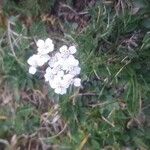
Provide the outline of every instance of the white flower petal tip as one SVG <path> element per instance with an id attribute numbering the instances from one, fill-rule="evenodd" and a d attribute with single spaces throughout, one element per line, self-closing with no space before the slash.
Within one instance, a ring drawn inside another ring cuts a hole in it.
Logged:
<path id="1" fill-rule="evenodd" d="M 55 93 L 62 95 L 66 94 L 67 90 L 64 88 L 56 88 L 55 91 Z"/>
<path id="2" fill-rule="evenodd" d="M 43 47 L 45 42 L 43 41 L 45 40 L 41 40 L 39 39 L 36 43 L 37 47 Z"/>
<path id="3" fill-rule="evenodd" d="M 36 73 L 37 69 L 35 67 L 31 66 L 29 69 L 29 73 L 33 75 Z"/>
<path id="4" fill-rule="evenodd" d="M 37 64 L 37 65 L 41 67 L 42 66 L 49 60 L 50 60 L 50 56 L 48 55 L 38 55 Z"/>
<path id="5" fill-rule="evenodd" d="M 44 76 L 45 77 L 45 81 L 48 82 L 49 80 L 49 82 L 54 79 L 54 75 L 52 74 L 52 70 L 49 66 L 46 70 L 46 72 Z"/>
<path id="6" fill-rule="evenodd" d="M 45 40 L 45 44 L 47 45 L 51 45 L 49 44 L 53 43 L 52 39 L 48 38 Z"/>
<path id="7" fill-rule="evenodd" d="M 79 61 L 76 59 L 75 59 L 73 55 L 71 55 L 67 58 L 69 59 L 67 60 L 69 65 L 72 66 L 78 66 L 79 65 Z"/>
<path id="8" fill-rule="evenodd" d="M 59 51 L 62 53 L 66 52 L 68 48 L 66 45 L 62 45 L 64 46 L 60 47 Z"/>
<path id="9" fill-rule="evenodd" d="M 28 64 L 35 67 L 37 66 L 38 55 L 35 55 L 34 53 L 34 55 L 30 57 L 27 61 Z"/>
<path id="10" fill-rule="evenodd" d="M 80 74 L 81 68 L 77 66 L 72 68 L 69 70 L 69 72 L 70 74 L 75 76 Z"/>
<path id="11" fill-rule="evenodd" d="M 59 77 L 63 77 L 64 75 L 64 71 L 58 71 L 57 76 Z"/>
<path id="12" fill-rule="evenodd" d="M 74 86 L 79 87 L 81 86 L 81 79 L 79 78 L 75 78 L 74 81 Z"/>
<path id="13" fill-rule="evenodd" d="M 69 50 L 71 54 L 75 54 L 77 50 L 75 46 L 71 46 L 70 45 Z"/>

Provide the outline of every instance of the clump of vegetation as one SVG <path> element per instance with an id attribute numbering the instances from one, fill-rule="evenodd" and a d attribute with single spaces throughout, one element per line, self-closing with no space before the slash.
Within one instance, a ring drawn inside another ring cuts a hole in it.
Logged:
<path id="1" fill-rule="evenodd" d="M 10 148 L 14 150 L 18 148 L 23 149 L 27 148 L 31 150 L 35 148 L 44 150 L 49 148 L 56 149 L 91 149 L 95 150 L 102 149 L 150 149 L 150 144 L 149 128 L 150 124 L 149 112 L 150 82 L 149 76 L 150 68 L 150 31 L 150 23 L 149 16 L 150 4 L 148 0 L 122 1 L 124 0 L 113 1 L 109 1 L 84 0 L 85 8 L 80 0 L 56 1 L 47 1 L 33 0 L 14 1 L 6 0 L 3 4 L 3 8 L 0 14 L 0 23 L 1 27 L 0 32 L 1 36 L 0 45 L 0 121 L 0 149 Z M 56 48 L 63 44 L 69 45 L 73 43 L 77 45 L 77 56 L 80 62 L 81 70 L 80 76 L 82 83 L 81 89 L 70 88 L 66 95 L 61 96 L 54 94 L 44 82 L 44 77 L 37 73 L 34 77 L 28 73 L 28 68 L 27 59 L 35 52 L 37 39 L 45 39 L 49 37 L 57 44 Z"/>

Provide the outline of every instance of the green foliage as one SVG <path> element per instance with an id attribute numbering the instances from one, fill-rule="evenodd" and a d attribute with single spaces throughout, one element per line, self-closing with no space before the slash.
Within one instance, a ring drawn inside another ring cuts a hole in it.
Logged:
<path id="1" fill-rule="evenodd" d="M 51 9 L 51 8 L 54 4 L 55 0 L 49 0 L 51 1 L 43 0 L 24 0 L 20 1 L 18 0 L 18 3 L 17 0 L 15 1 L 17 2 L 10 0 L 5 0 L 4 3 L 4 7 L 5 11 L 9 14 L 11 11 L 16 13 L 20 13 L 24 15 L 32 16 L 36 16 L 40 14 L 45 12 L 49 12 Z"/>
<path id="2" fill-rule="evenodd" d="M 61 138 L 55 138 L 52 143 L 62 145 L 69 146 L 73 149 L 89 149 L 98 150 L 103 148 L 106 149 L 121 149 L 128 147 L 131 149 L 150 149 L 150 133 L 149 126 L 150 122 L 149 115 L 150 80 L 149 76 L 150 68 L 150 43 L 149 20 L 147 16 L 149 11 L 148 1 L 138 1 L 133 2 L 138 6 L 139 10 L 136 14 L 129 10 L 123 13 L 117 15 L 113 8 L 105 5 L 101 3 L 96 5 L 91 8 L 87 9 L 91 17 L 90 21 L 86 27 L 82 32 L 77 32 L 75 28 L 69 23 L 68 35 L 78 44 L 78 50 L 77 55 L 80 60 L 81 68 L 82 87 L 78 93 L 73 91 L 75 89 L 70 89 L 70 93 L 68 95 L 59 97 L 60 111 L 62 117 L 68 124 L 69 136 L 64 134 Z M 18 92 L 20 87 L 25 88 L 33 87 L 33 85 L 40 86 L 40 83 L 28 74 L 26 61 L 29 56 L 33 53 L 34 47 L 28 46 L 33 44 L 32 37 L 37 38 L 44 38 L 48 37 L 45 26 L 41 21 L 37 20 L 32 25 L 29 31 L 18 21 L 14 29 L 15 32 L 29 38 L 30 39 L 20 38 L 19 47 L 15 49 L 16 57 L 11 53 L 10 48 L 7 43 L 1 46 L 2 49 L 0 59 L 2 71 L 1 72 L 8 77 L 13 85 L 16 85 Z M 0 131 L 0 136 L 5 137 L 7 136 L 4 134 L 13 135 L 14 133 L 21 134 L 26 133 L 26 134 L 34 132 L 39 125 L 39 115 L 33 106 L 23 106 L 16 110 L 15 118 L 9 117 L 12 119 L 5 121 L 1 121 Z M 50 9 L 54 1 L 46 3 L 44 0 L 41 5 L 41 1 L 36 0 L 30 5 L 32 0 L 27 0 L 26 5 L 24 1 L 17 5 L 13 3 L 10 8 L 10 1 L 6 1 L 7 7 L 5 6 L 6 12 L 9 12 L 13 7 L 16 12 L 31 15 L 37 15 L 45 10 Z M 48 97 L 56 99 L 55 95 L 50 93 Z M 50 144 L 51 140 L 46 137 Z M 71 5 L 71 0 L 67 2 Z M 44 4 L 47 8 L 43 9 Z M 37 75 L 36 79 L 40 79 Z M 25 7 L 21 8 L 23 4 Z M 69 40 L 68 43 L 73 41 Z M 35 6 L 33 10 L 33 5 Z"/>
<path id="3" fill-rule="evenodd" d="M 121 147 L 124 146 L 129 146 L 134 149 L 137 146 L 148 149 L 149 145 L 143 144 L 148 142 L 149 138 L 144 136 L 147 130 L 147 127 L 127 129 L 127 122 L 131 119 L 136 118 L 140 112 L 141 114 L 141 102 L 147 101 L 147 95 L 150 91 L 149 71 L 149 63 L 150 57 L 148 40 L 150 39 L 148 30 L 142 27 L 143 17 L 139 15 L 135 16 L 128 13 L 124 15 L 116 16 L 112 16 L 102 7 L 99 6 L 92 9 L 92 21 L 87 28 L 86 31 L 78 35 L 74 34 L 73 36 L 79 45 L 79 54 L 82 70 L 83 84 L 83 93 L 89 93 L 89 96 L 83 96 L 80 98 L 75 98 L 75 104 L 68 101 L 62 103 L 62 111 L 65 117 L 69 120 L 73 138 L 75 135 L 75 145 L 79 145 L 85 135 L 90 134 L 88 148 L 97 149 L 106 145 L 111 145 L 113 149 L 117 146 Z M 140 37 L 136 37 L 138 45 L 132 48 L 121 45 L 122 39 L 130 38 L 135 32 L 141 30 Z M 126 105 L 126 107 L 123 111 L 120 106 L 122 100 Z M 95 93 L 95 96 L 90 96 L 90 93 Z M 93 104 L 94 108 L 90 108 L 90 104 Z M 109 120 L 104 120 L 103 116 L 108 119 Z M 102 106 L 103 102 L 107 105 Z M 137 143 L 141 141 L 141 145 Z M 74 146 L 78 149 L 79 147 Z"/>
<path id="4" fill-rule="evenodd" d="M 19 135 L 20 134 L 29 134 L 34 132 L 37 130 L 35 129 L 39 127 L 39 118 L 40 120 L 37 110 L 29 105 L 30 106 L 22 106 L 19 108 L 13 111 L 16 111 L 14 112 L 9 112 L 12 110 L 8 110 L 3 113 L 6 108 L 1 108 L 0 114 L 1 113 L 6 116 L 6 120 L 0 120 L 0 125 L 1 123 L 0 130 L 0 135 L 1 139 L 3 137 L 5 138 L 10 136 L 14 134 L 15 133 Z"/>

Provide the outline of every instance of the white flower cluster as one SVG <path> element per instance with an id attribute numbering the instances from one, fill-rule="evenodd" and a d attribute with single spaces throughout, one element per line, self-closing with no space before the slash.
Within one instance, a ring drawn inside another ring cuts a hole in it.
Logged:
<path id="1" fill-rule="evenodd" d="M 80 69 L 79 65 L 79 61 L 72 55 L 76 53 L 76 51 L 77 51 L 75 46 L 72 46 L 68 47 L 65 45 L 64 45 L 61 47 L 60 47 L 59 51 L 54 53 L 54 45 L 52 40 L 48 38 L 44 41 L 42 40 L 38 40 L 36 44 L 37 44 L 37 54 L 35 54 L 28 59 L 28 61 L 27 61 L 30 66 L 29 71 L 30 74 L 35 74 L 37 70 L 37 68 L 42 66 L 47 63 L 47 68 L 44 75 L 46 83 L 47 82 L 49 82 L 50 87 L 54 89 L 55 93 L 63 95 L 64 94 L 67 92 L 67 88 L 72 84 L 77 87 L 81 86 L 81 79 L 76 76 L 80 74 L 81 67 Z"/>

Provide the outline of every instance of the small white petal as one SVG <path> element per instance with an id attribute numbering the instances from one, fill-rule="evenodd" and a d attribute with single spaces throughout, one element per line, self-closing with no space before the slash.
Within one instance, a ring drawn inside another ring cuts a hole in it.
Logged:
<path id="1" fill-rule="evenodd" d="M 69 48 L 65 45 L 62 46 L 62 48 L 61 46 L 59 50 L 61 53 L 65 53 L 68 49 Z"/>
<path id="2" fill-rule="evenodd" d="M 44 77 L 46 82 L 50 81 L 49 80 L 49 78 L 48 74 L 45 74 Z"/>
<path id="3" fill-rule="evenodd" d="M 79 62 L 76 58 L 74 61 L 74 66 L 78 66 L 79 64 Z"/>
<path id="4" fill-rule="evenodd" d="M 52 43 L 48 43 L 50 44 L 46 45 L 47 51 L 47 53 L 52 52 L 54 49 L 54 44 Z"/>
<path id="5" fill-rule="evenodd" d="M 54 45 L 51 39 L 49 38 L 45 40 L 45 42 L 42 40 L 38 40 L 37 43 L 38 49 L 37 50 L 39 55 L 41 55 L 48 54 L 48 53 L 53 51 L 54 49 Z"/>
<path id="6" fill-rule="evenodd" d="M 40 67 L 44 65 L 45 61 L 43 59 L 39 59 L 37 63 L 39 65 L 37 66 L 41 66 Z"/>
<path id="7" fill-rule="evenodd" d="M 54 75 L 52 74 L 52 70 L 49 66 L 46 70 L 46 72 L 44 76 L 45 77 L 45 81 L 50 81 L 54 79 Z"/>
<path id="8" fill-rule="evenodd" d="M 70 45 L 69 50 L 71 54 L 75 54 L 76 52 L 77 51 L 75 46 L 71 46 Z"/>
<path id="9" fill-rule="evenodd" d="M 63 76 L 63 86 L 66 88 L 70 87 L 68 86 L 72 84 L 73 80 L 73 78 L 74 76 L 70 74 L 67 74 Z"/>
<path id="10" fill-rule="evenodd" d="M 79 67 L 74 67 L 74 71 L 76 72 L 76 75 L 80 74 L 81 68 Z"/>
<path id="11" fill-rule="evenodd" d="M 71 66 L 78 66 L 79 65 L 79 61 L 76 59 L 75 59 L 73 55 L 70 55 L 67 60 L 67 63 Z"/>
<path id="12" fill-rule="evenodd" d="M 37 65 L 39 66 L 43 66 L 50 58 L 50 56 L 48 55 L 39 55 L 39 59 L 37 61 Z"/>
<path id="13" fill-rule="evenodd" d="M 70 80 L 72 80 L 74 76 L 70 74 L 65 74 L 67 75 L 64 75 L 63 79 L 67 81 Z"/>
<path id="14" fill-rule="evenodd" d="M 37 48 L 38 54 L 39 55 L 43 55 L 43 47 L 39 47 Z"/>
<path id="15" fill-rule="evenodd" d="M 54 56 L 50 58 L 49 63 L 48 63 L 50 67 L 54 67 L 56 63 L 58 60 L 56 56 Z"/>
<path id="16" fill-rule="evenodd" d="M 45 41 L 46 46 L 47 45 L 50 45 L 54 42 L 49 38 L 48 37 Z"/>
<path id="17" fill-rule="evenodd" d="M 57 74 L 59 70 L 60 72 L 61 70 L 61 64 L 60 66 L 59 62 L 56 62 L 53 67 L 52 72 L 53 74 Z"/>
<path id="18" fill-rule="evenodd" d="M 52 70 L 49 66 L 46 70 L 46 73 L 51 73 Z"/>
<path id="19" fill-rule="evenodd" d="M 79 78 L 75 78 L 74 81 L 74 86 L 79 87 L 81 86 L 81 79 Z"/>
<path id="20" fill-rule="evenodd" d="M 61 88 L 56 88 L 55 91 L 56 94 L 60 94 L 61 92 Z"/>
<path id="21" fill-rule="evenodd" d="M 35 54 L 31 56 L 27 61 L 28 64 L 35 67 L 37 66 L 38 55 L 35 55 Z"/>
<path id="22" fill-rule="evenodd" d="M 61 85 L 61 78 L 58 76 L 54 75 L 53 80 L 50 80 L 49 83 L 52 89 L 53 88 L 54 89 L 60 87 Z"/>
<path id="23" fill-rule="evenodd" d="M 69 55 L 68 59 L 71 60 L 76 58 L 72 55 Z"/>
<path id="24" fill-rule="evenodd" d="M 54 81 L 53 80 L 49 80 L 49 84 L 52 89 L 55 89 L 57 87 Z"/>
<path id="25" fill-rule="evenodd" d="M 65 95 L 67 91 L 66 88 L 56 88 L 55 91 L 55 93 L 63 95 L 64 93 Z"/>
<path id="26" fill-rule="evenodd" d="M 35 67 L 31 66 L 29 69 L 29 73 L 31 74 L 35 74 L 37 70 Z"/>
<path id="27" fill-rule="evenodd" d="M 60 70 L 59 72 L 58 70 L 57 76 L 62 77 L 64 76 L 64 71 Z"/>
<path id="28" fill-rule="evenodd" d="M 58 60 L 62 58 L 62 57 L 61 53 L 57 52 L 54 57 Z"/>
<path id="29" fill-rule="evenodd" d="M 37 50 L 39 55 L 44 55 L 49 53 L 53 51 L 54 49 L 54 45 L 52 43 L 51 46 L 39 47 Z"/>
<path id="30" fill-rule="evenodd" d="M 61 95 L 66 94 L 67 91 L 66 88 L 62 88 L 60 93 Z"/>
<path id="31" fill-rule="evenodd" d="M 36 43 L 37 47 L 43 47 L 45 43 L 43 40 L 38 40 Z"/>
<path id="32" fill-rule="evenodd" d="M 65 61 L 61 64 L 63 70 L 69 70 L 67 69 L 71 66 L 70 65 L 67 60 Z"/>
<path id="33" fill-rule="evenodd" d="M 76 75 L 80 74 L 81 68 L 77 66 L 75 67 L 73 67 L 70 71 L 69 69 L 69 73 L 75 76 Z"/>

